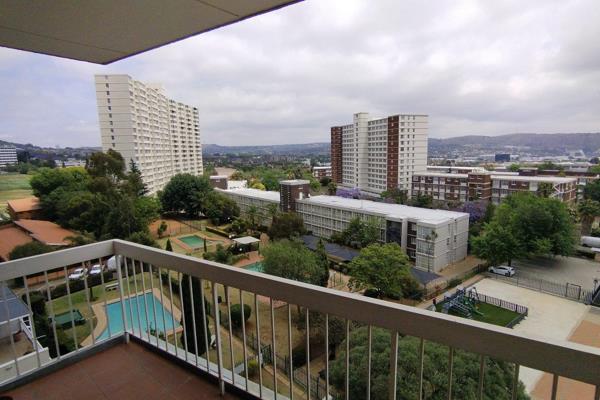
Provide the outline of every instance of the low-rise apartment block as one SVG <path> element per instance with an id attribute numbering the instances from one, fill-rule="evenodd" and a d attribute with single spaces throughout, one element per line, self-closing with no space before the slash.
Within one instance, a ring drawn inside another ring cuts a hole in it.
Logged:
<path id="1" fill-rule="evenodd" d="M 0 145 L 0 167 L 4 167 L 10 165 L 17 164 L 18 161 L 17 156 L 16 148 L 13 146 L 4 145 Z"/>
<path id="2" fill-rule="evenodd" d="M 296 212 L 302 216 L 305 226 L 315 236 L 330 238 L 332 234 L 345 230 L 352 219 L 357 218 L 364 221 L 375 221 L 380 229 L 379 241 L 384 242 L 396 242 L 404 249 L 417 268 L 433 272 L 439 271 L 451 263 L 459 261 L 466 257 L 468 239 L 469 217 L 467 213 L 420 208 L 365 200 L 348 199 L 335 196 L 321 196 L 307 197 L 302 190 L 302 181 L 297 181 L 298 185 L 287 185 L 282 181 L 282 192 L 264 191 L 249 189 L 218 190 L 235 201 L 238 205 L 242 214 L 246 214 L 250 206 L 256 207 L 261 222 L 267 225 L 271 222 L 269 208 L 271 204 L 281 204 L 280 209 L 287 203 L 287 210 Z M 289 196 L 294 198 L 294 202 L 289 202 Z"/>
<path id="3" fill-rule="evenodd" d="M 522 176 L 500 175 L 492 175 L 492 195 L 491 200 L 494 204 L 498 204 L 505 198 L 512 194 L 519 192 L 529 192 L 555 198 L 566 203 L 574 202 L 577 197 L 577 178 L 572 178 L 549 176 Z"/>
<path id="4" fill-rule="evenodd" d="M 316 166 L 312 168 L 312 174 L 314 178 L 319 179 L 326 177 L 332 177 L 332 169 L 331 165 L 327 165 L 323 166 Z"/>

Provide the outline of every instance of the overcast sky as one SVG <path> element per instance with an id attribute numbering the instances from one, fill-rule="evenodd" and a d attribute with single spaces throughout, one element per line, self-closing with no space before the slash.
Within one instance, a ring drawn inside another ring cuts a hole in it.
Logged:
<path id="1" fill-rule="evenodd" d="M 0 48 L 0 139 L 46 146 L 100 145 L 93 77 L 96 73 L 125 73 L 143 82 L 161 82 L 171 98 L 199 107 L 202 142 L 235 145 L 300 143 L 329 141 L 330 126 L 350 122 L 354 112 L 367 111 L 376 116 L 415 112 L 430 114 L 430 137 L 527 132 L 600 132 L 600 7 L 597 0 L 522 1 L 310 0 L 106 66 L 102 66 Z"/>

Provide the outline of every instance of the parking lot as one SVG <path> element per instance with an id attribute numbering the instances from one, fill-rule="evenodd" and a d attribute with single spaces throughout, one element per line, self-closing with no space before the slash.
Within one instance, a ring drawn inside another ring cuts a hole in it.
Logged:
<path id="1" fill-rule="evenodd" d="M 563 257 L 545 258 L 540 257 L 527 260 L 520 260 L 513 263 L 515 267 L 517 276 L 526 278 L 539 279 L 560 283 L 569 283 L 579 285 L 584 289 L 591 290 L 594 288 L 594 279 L 600 279 L 600 262 L 584 258 L 572 257 Z"/>

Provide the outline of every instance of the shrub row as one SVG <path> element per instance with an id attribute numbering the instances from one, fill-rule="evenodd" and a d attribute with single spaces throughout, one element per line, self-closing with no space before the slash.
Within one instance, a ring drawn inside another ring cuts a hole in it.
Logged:
<path id="1" fill-rule="evenodd" d="M 67 284 L 63 283 L 54 287 L 50 292 L 53 299 L 67 295 Z M 83 279 L 69 281 L 69 289 L 71 294 L 85 289 L 85 283 Z M 92 287 L 100 285 L 102 282 L 102 277 L 99 273 L 98 275 L 89 275 L 87 278 L 87 283 L 88 287 Z M 113 276 L 113 272 L 107 272 L 102 273 L 105 283 L 111 280 Z M 43 290 L 39 292 L 44 296 L 46 295 L 46 292 Z"/>

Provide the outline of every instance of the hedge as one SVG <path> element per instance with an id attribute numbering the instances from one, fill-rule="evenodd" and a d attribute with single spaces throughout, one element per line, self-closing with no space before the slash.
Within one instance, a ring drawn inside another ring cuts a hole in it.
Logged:
<path id="1" fill-rule="evenodd" d="M 74 293 L 85 289 L 85 283 L 83 279 L 76 280 L 69 280 L 69 287 L 70 293 Z M 66 282 L 55 287 L 51 291 L 51 296 L 53 299 L 67 295 L 67 289 Z M 88 288 L 96 286 L 101 285 L 102 281 L 102 278 L 100 274 L 96 275 L 88 275 L 87 280 Z M 106 271 L 108 272 L 103 272 L 104 280 L 105 283 L 111 280 L 113 276 L 113 272 Z"/>

